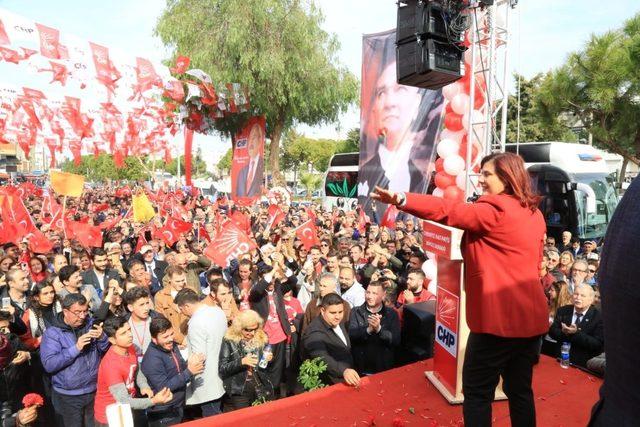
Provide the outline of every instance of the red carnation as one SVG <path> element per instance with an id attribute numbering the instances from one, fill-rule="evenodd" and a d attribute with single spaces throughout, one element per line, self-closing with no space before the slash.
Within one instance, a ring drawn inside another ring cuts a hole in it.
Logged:
<path id="1" fill-rule="evenodd" d="M 22 400 L 22 405 L 26 408 L 36 405 L 37 406 L 44 406 L 44 402 L 43 397 L 36 393 L 29 393 L 24 396 Z"/>

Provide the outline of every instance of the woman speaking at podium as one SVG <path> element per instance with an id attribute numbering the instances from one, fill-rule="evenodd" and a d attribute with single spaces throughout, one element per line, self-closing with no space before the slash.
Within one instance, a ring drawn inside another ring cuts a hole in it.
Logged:
<path id="1" fill-rule="evenodd" d="M 521 157 L 511 153 L 494 153 L 482 159 L 480 182 L 484 194 L 473 204 L 462 203 L 422 194 L 396 193 L 376 187 L 371 197 L 381 202 L 395 205 L 401 210 L 421 218 L 464 230 L 462 253 L 465 263 L 466 318 L 470 332 L 467 344 L 463 369 L 463 410 L 465 426 L 491 426 L 491 405 L 499 378 L 503 377 L 503 389 L 509 400 L 510 417 L 513 426 L 535 426 L 535 411 L 533 394 L 531 386 L 533 366 L 537 360 L 541 336 L 548 331 L 548 316 L 546 300 L 539 279 L 539 267 L 542 257 L 545 222 L 537 206 L 540 198 L 532 191 L 530 180 Z"/>

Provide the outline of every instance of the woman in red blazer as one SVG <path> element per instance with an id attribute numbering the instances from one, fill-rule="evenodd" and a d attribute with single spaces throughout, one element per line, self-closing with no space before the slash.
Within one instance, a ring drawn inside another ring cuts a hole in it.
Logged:
<path id="1" fill-rule="evenodd" d="M 548 331 L 548 315 L 546 299 L 539 280 L 539 267 L 542 255 L 545 224 L 542 214 L 537 208 L 539 197 L 534 194 L 522 158 L 512 153 L 497 153 L 485 157 L 481 163 L 481 175 L 479 180 L 484 195 L 473 204 L 460 203 L 428 195 L 395 193 L 376 187 L 371 197 L 384 203 L 394 204 L 400 209 L 418 217 L 465 230 L 462 247 L 465 264 L 465 291 L 467 295 L 466 315 L 470 333 L 467 345 L 463 370 L 464 418 L 466 426 L 491 426 L 491 403 L 501 375 L 504 390 L 509 399 L 510 415 L 513 426 L 535 426 L 535 409 L 531 385 L 532 367 L 536 363 L 540 346 L 540 337 Z"/>

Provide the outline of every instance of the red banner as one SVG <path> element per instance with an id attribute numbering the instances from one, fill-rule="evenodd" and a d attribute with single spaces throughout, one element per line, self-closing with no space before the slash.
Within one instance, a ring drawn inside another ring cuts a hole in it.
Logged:
<path id="1" fill-rule="evenodd" d="M 233 154 L 233 158 L 231 174 L 232 180 L 232 199 L 239 202 L 249 203 L 261 196 L 264 179 L 264 152 L 265 130 L 265 120 L 264 116 L 251 118 L 245 127 L 235 138 L 235 148 Z"/>
<path id="2" fill-rule="evenodd" d="M 211 242 L 203 253 L 216 264 L 222 267 L 226 267 L 230 261 L 242 254 L 249 252 L 256 247 L 254 241 L 249 237 L 232 221 L 227 221 L 215 234 L 211 240 Z"/>

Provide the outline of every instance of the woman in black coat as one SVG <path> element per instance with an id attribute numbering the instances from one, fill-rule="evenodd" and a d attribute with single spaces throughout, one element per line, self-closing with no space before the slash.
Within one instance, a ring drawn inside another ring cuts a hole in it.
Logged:
<path id="1" fill-rule="evenodd" d="M 257 312 L 251 310 L 247 310 L 238 313 L 225 335 L 220 352 L 219 371 L 225 391 L 224 411 L 226 412 L 251 406 L 254 402 L 269 400 L 273 394 L 273 387 L 263 369 L 258 365 L 263 356 L 263 351 L 268 342 L 268 338 L 263 329 L 263 320 Z M 272 357 L 269 353 L 266 358 L 269 362 Z"/>

